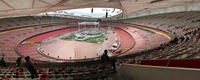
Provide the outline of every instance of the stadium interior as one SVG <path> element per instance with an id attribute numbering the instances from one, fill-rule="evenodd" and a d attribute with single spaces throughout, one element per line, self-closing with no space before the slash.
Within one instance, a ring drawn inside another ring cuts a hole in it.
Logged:
<path id="1" fill-rule="evenodd" d="M 200 0 L 0 0 L 0 80 L 200 80 Z"/>

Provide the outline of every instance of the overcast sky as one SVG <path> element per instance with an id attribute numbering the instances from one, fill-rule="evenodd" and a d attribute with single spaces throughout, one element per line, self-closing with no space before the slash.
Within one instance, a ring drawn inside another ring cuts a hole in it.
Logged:
<path id="1" fill-rule="evenodd" d="M 121 10 L 119 9 L 115 9 L 114 11 L 114 8 L 93 8 L 93 12 L 92 14 L 91 11 L 92 8 L 80 8 L 82 9 L 77 9 L 65 10 L 53 12 L 48 12 L 48 14 L 62 14 L 69 15 L 80 16 L 85 17 L 100 18 L 105 18 L 106 13 L 106 9 L 108 13 L 108 17 L 116 15 L 121 13 Z"/>

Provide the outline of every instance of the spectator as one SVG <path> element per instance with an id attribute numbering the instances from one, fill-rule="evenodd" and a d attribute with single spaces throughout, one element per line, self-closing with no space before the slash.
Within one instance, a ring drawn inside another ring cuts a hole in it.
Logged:
<path id="1" fill-rule="evenodd" d="M 20 75 L 19 74 L 19 71 L 23 70 L 21 68 L 21 58 L 23 57 L 18 57 L 20 58 L 17 58 L 16 62 L 16 66 L 20 69 L 16 69 L 16 75 Z M 17 77 L 18 77 L 19 76 L 17 76 Z"/>
<path id="2" fill-rule="evenodd" d="M 116 57 L 112 57 L 111 60 L 111 65 L 112 65 L 114 70 L 116 70 L 115 64 L 117 60 Z"/>
<path id="3" fill-rule="evenodd" d="M 5 60 L 4 61 L 4 57 L 2 57 L 0 61 L 0 66 L 7 67 L 8 67 L 8 66 Z"/>
<path id="4" fill-rule="evenodd" d="M 80 76 L 75 76 L 73 80 L 82 80 Z"/>
<path id="5" fill-rule="evenodd" d="M 39 77 L 37 73 L 37 71 L 34 67 L 33 64 L 28 60 L 30 59 L 28 55 L 26 58 L 25 56 L 26 63 L 25 61 L 25 65 L 28 70 L 31 74 L 32 79 L 35 78 Z"/>
<path id="6" fill-rule="evenodd" d="M 200 39 L 200 34 L 198 36 Z"/>
<path id="7" fill-rule="evenodd" d="M 109 58 L 107 54 L 109 52 L 106 50 L 104 50 L 104 52 L 102 56 L 101 55 L 101 59 L 102 63 L 106 63 L 109 62 Z"/>
<path id="8" fill-rule="evenodd" d="M 19 57 L 16 61 L 16 65 L 17 67 L 21 67 L 21 58 L 23 57 Z"/>
<path id="9" fill-rule="evenodd" d="M 5 55 L 6 54 L 2 53 L 2 57 L 5 57 Z"/>

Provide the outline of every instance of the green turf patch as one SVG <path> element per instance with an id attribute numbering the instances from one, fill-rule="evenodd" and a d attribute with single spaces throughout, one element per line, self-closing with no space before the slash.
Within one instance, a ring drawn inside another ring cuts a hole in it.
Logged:
<path id="1" fill-rule="evenodd" d="M 51 27 L 48 25 L 43 25 L 45 26 L 41 26 L 41 28 Z M 51 26 L 52 26 L 52 25 L 51 24 Z"/>
<path id="2" fill-rule="evenodd" d="M 102 35 L 101 37 L 89 39 L 87 40 L 85 40 L 85 42 L 92 43 L 103 43 L 104 41 L 105 35 Z"/>
<path id="3" fill-rule="evenodd" d="M 69 35 L 71 36 L 63 37 L 62 36 L 61 40 L 68 40 L 72 41 L 74 37 L 73 35 Z"/>
<path id="4" fill-rule="evenodd" d="M 155 33 L 151 31 L 143 28 L 132 26 L 129 27 L 133 27 L 147 32 L 152 34 Z"/>
<path id="5" fill-rule="evenodd" d="M 99 37 L 95 38 L 93 38 L 81 41 L 82 40 L 77 40 L 73 39 L 75 38 L 75 35 L 74 34 L 67 36 L 61 38 L 61 40 L 75 41 L 83 42 L 92 43 L 100 44 L 104 42 L 105 36 L 107 32 L 106 30 L 100 29 L 100 31 L 103 35 Z"/>
<path id="6" fill-rule="evenodd" d="M 34 29 L 37 29 L 50 27 L 60 25 L 65 25 L 69 23 L 63 23 L 61 24 L 52 24 L 46 25 L 42 25 L 38 27 L 34 27 Z"/>

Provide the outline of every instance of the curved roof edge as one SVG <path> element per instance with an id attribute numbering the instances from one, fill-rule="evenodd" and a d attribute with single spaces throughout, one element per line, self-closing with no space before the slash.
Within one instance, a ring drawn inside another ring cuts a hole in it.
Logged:
<path id="1" fill-rule="evenodd" d="M 147 10 L 133 13 L 125 15 L 124 14 L 122 18 L 122 15 L 121 17 L 117 17 L 108 19 L 106 20 L 120 20 L 134 18 L 145 16 L 159 14 L 169 13 L 178 12 L 193 11 L 200 11 L 200 3 L 192 3 L 190 4 L 185 5 L 181 5 L 170 7 L 161 8 L 157 9 Z"/>

